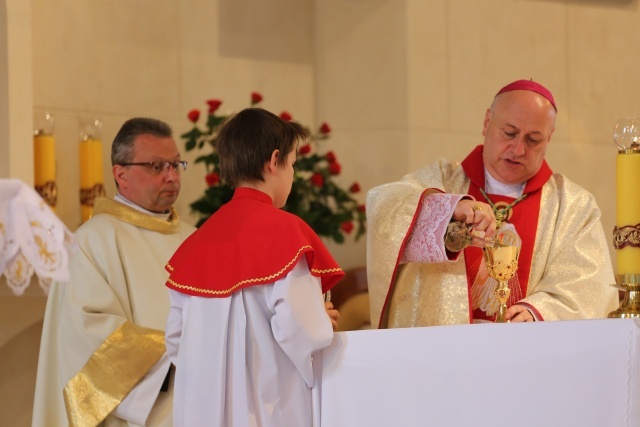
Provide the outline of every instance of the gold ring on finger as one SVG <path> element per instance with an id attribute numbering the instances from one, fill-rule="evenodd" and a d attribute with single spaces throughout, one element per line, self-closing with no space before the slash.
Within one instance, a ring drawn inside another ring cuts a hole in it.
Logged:
<path id="1" fill-rule="evenodd" d="M 480 205 L 475 205 L 471 208 L 475 211 L 482 211 L 482 206 Z"/>

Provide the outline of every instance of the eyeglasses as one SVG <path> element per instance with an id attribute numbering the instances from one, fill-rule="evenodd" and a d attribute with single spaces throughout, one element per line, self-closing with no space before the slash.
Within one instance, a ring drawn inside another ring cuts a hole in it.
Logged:
<path id="1" fill-rule="evenodd" d="M 124 166 L 145 166 L 151 172 L 156 175 L 166 172 L 171 168 L 177 173 L 180 173 L 181 170 L 185 171 L 187 167 L 187 161 L 155 161 L 151 162 L 145 162 L 123 163 L 118 164 Z"/>

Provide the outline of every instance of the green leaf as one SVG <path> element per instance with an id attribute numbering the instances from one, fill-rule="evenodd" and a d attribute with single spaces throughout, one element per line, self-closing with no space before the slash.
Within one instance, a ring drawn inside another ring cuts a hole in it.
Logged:
<path id="1" fill-rule="evenodd" d="M 183 139 L 198 139 L 202 134 L 202 133 L 195 125 L 191 130 L 179 136 Z"/>
<path id="2" fill-rule="evenodd" d="M 216 131 L 219 126 L 226 120 L 227 116 L 222 116 L 208 115 L 207 122 L 207 127 L 208 127 L 210 131 Z"/>

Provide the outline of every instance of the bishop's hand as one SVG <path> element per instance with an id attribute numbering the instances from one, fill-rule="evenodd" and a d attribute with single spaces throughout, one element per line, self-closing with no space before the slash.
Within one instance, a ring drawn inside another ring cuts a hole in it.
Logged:
<path id="1" fill-rule="evenodd" d="M 477 232 L 483 232 L 485 237 L 493 237 L 496 231 L 496 218 L 492 208 L 486 203 L 468 199 L 464 199 L 459 201 L 454 210 L 453 219 L 457 221 L 462 221 L 468 224 Z"/>

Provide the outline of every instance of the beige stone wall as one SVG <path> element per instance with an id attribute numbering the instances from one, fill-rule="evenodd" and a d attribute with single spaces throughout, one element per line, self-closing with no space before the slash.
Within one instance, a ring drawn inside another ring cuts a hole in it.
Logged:
<path id="1" fill-rule="evenodd" d="M 115 188 L 109 177 L 109 143 L 122 122 L 132 116 L 153 116 L 170 122 L 177 135 L 189 129 L 186 113 L 192 108 L 205 108 L 205 99 L 220 98 L 227 113 L 248 106 L 250 92 L 259 91 L 266 97 L 263 106 L 277 113 L 286 109 L 304 124 L 315 125 L 327 120 L 335 132 L 320 148 L 334 150 L 343 166 L 342 184 L 359 181 L 364 190 L 394 179 L 440 156 L 462 159 L 480 141 L 483 112 L 500 86 L 515 79 L 534 78 L 551 88 L 559 106 L 558 126 L 547 156 L 552 169 L 561 171 L 593 193 L 603 209 L 605 232 L 610 233 L 615 221 L 613 125 L 619 116 L 640 115 L 639 0 L 127 0 L 92 2 L 78 0 L 32 1 L 5 0 L 0 16 L 5 29 L 0 38 L 0 125 L 0 175 L 30 179 L 31 140 L 17 141 L 30 132 L 32 114 L 49 110 L 56 118 L 59 197 L 58 214 L 72 230 L 80 223 L 77 143 L 82 119 L 97 116 L 103 121 L 104 163 L 108 195 L 113 195 Z M 20 309 L 3 318 L 2 344 L 18 342 L 27 354 L 24 358 L 1 346 L 2 361 L 32 360 L 44 304 L 36 296 L 31 305 L 20 299 Z M 15 426 L 28 425 L 35 366 L 31 364 L 15 370 L 2 369 L 0 383 L 12 385 L 1 389 L 0 401 L 7 402 L 2 414 L 14 413 Z M 187 206 L 205 190 L 203 167 L 192 165 L 184 175 L 178 210 L 188 221 L 195 222 Z M 345 268 L 365 264 L 365 240 L 330 248 Z M 2 293 L 4 306 L 16 307 L 15 298 Z"/>
<path id="2" fill-rule="evenodd" d="M 26 427 L 31 425 L 33 397 L 37 368 L 39 348 L 45 308 L 47 299 L 35 279 L 20 298 L 13 295 L 6 284 L 4 278 L 0 278 L 0 415 L 0 425 L 10 427 Z"/>
<path id="3" fill-rule="evenodd" d="M 200 108 L 205 115 L 207 98 L 223 99 L 222 112 L 232 112 L 249 106 L 251 91 L 260 91 L 265 99 L 263 106 L 276 112 L 287 110 L 297 119 L 310 124 L 314 122 L 313 5 L 311 1 L 283 0 L 268 2 L 256 0 L 244 1 L 244 8 L 231 1 L 161 1 L 145 0 L 102 2 L 32 0 L 33 30 L 34 108 L 38 115 L 48 109 L 56 118 L 56 138 L 58 159 L 59 215 L 71 229 L 80 225 L 78 157 L 77 147 L 81 123 L 87 118 L 96 117 L 103 121 L 104 165 L 107 193 L 111 197 L 115 191 L 110 169 L 110 142 L 123 122 L 133 116 L 155 117 L 170 122 L 177 137 L 191 128 L 185 114 L 192 108 Z M 182 193 L 177 206 L 183 217 L 192 222 L 188 205 L 205 190 L 204 167 L 192 163 L 183 177 Z M 196 155 L 192 152 L 184 157 L 192 161 Z"/>

